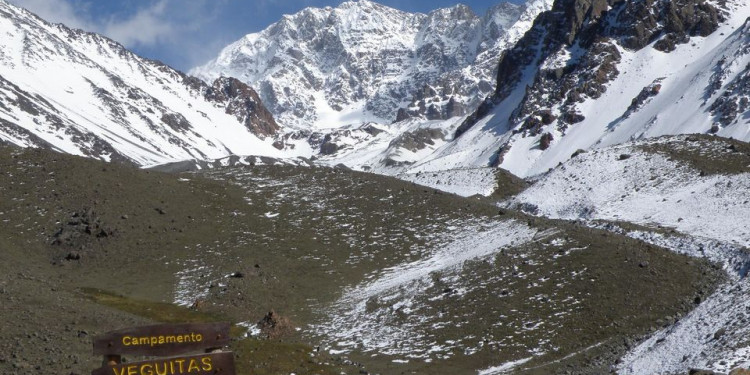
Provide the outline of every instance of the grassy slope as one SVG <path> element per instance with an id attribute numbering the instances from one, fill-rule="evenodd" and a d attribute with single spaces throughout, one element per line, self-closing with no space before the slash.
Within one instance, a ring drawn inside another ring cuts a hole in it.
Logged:
<path id="1" fill-rule="evenodd" d="M 205 241 L 231 242 L 234 232 L 229 207 L 244 206 L 241 191 L 230 186 L 200 179 L 187 183 L 174 176 L 150 172 L 37 150 L 0 149 L 0 194 L 3 198 L 0 202 L 0 246 L 3 250 L 3 260 L 0 264 L 0 290 L 7 302 L 0 305 L 0 316 L 6 323 L 0 325 L 0 337 L 6 338 L 0 345 L 0 373 L 38 374 L 87 373 L 100 365 L 101 359 L 91 356 L 91 336 L 117 328 L 159 321 L 231 320 L 260 319 L 261 311 L 241 317 L 228 315 L 217 309 L 199 314 L 163 302 L 172 302 L 176 272 L 183 269 L 181 262 L 205 257 L 192 246 Z M 329 358 L 310 358 L 311 348 L 294 342 L 261 344 L 251 340 L 235 344 L 240 351 L 239 368 L 247 370 L 253 364 L 266 363 L 252 372 L 259 374 L 291 372 L 336 374 L 340 372 L 340 365 L 320 365 Z M 71 225 L 82 217 L 89 221 L 92 234 L 87 234 L 83 224 Z M 62 227 L 62 244 L 52 244 Z M 116 293 L 91 293 L 89 287 Z M 108 233 L 107 237 L 97 237 L 99 228 Z M 66 260 L 71 254 L 80 256 L 80 260 Z M 267 359 L 281 355 L 285 358 L 272 362 Z"/>
<path id="2" fill-rule="evenodd" d="M 716 136 L 708 135 L 693 134 L 664 138 L 672 140 L 666 142 L 641 147 L 647 152 L 659 153 L 684 163 L 698 170 L 704 175 L 723 174 L 730 175 L 750 172 L 750 166 L 747 162 L 750 157 L 750 143 Z"/>

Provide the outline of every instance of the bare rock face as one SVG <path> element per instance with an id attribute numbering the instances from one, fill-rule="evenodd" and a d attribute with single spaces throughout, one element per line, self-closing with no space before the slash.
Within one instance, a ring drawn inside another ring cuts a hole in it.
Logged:
<path id="1" fill-rule="evenodd" d="M 717 129 L 712 132 L 717 132 L 720 128 L 728 126 L 738 121 L 740 117 L 750 109 L 750 71 L 750 66 L 748 66 L 726 86 L 726 91 L 713 102 L 710 107 L 710 111 L 715 117 L 716 121 L 714 125 Z M 716 71 L 720 72 L 724 64 L 719 64 Z"/>
<path id="2" fill-rule="evenodd" d="M 218 102 L 226 106 L 226 113 L 233 115 L 255 134 L 262 137 L 271 136 L 277 133 L 280 128 L 273 116 L 262 103 L 260 98 L 256 92 L 246 84 L 234 78 L 228 77 L 222 77 L 215 80 L 212 85 L 206 92 L 205 96 L 207 100 Z"/>
<path id="3" fill-rule="evenodd" d="M 411 132 L 405 132 L 398 137 L 391 141 L 390 146 L 403 148 L 412 152 L 416 152 L 425 148 L 429 145 L 435 145 L 435 140 L 444 139 L 445 134 L 439 129 L 422 128 Z"/>
<path id="4" fill-rule="evenodd" d="M 191 124 L 184 116 L 178 113 L 165 113 L 161 118 L 162 122 L 167 125 L 171 128 L 176 131 L 185 131 L 191 128 Z"/>
<path id="5" fill-rule="evenodd" d="M 324 137 L 320 146 L 320 153 L 323 155 L 332 155 L 337 153 L 342 147 L 335 142 L 331 134 L 324 135 Z"/>

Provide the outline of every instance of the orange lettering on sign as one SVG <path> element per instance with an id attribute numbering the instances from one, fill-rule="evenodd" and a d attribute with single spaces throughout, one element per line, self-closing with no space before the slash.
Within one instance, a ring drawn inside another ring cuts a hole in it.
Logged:
<path id="1" fill-rule="evenodd" d="M 210 357 L 205 357 L 201 359 L 201 361 L 203 365 L 202 367 L 204 371 L 210 371 L 213 369 L 212 362 Z"/>

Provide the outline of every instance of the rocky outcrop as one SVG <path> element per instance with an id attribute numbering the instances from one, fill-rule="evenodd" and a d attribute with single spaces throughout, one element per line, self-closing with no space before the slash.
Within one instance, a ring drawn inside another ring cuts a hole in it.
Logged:
<path id="1" fill-rule="evenodd" d="M 185 75 L 182 78 L 184 85 L 203 96 L 206 100 L 224 108 L 226 113 L 232 115 L 245 125 L 247 129 L 262 138 L 275 135 L 280 129 L 273 116 L 263 103 L 256 91 L 238 79 L 230 77 L 220 77 L 215 79 L 210 86 L 197 77 Z"/>
<path id="2" fill-rule="evenodd" d="M 711 132 L 717 132 L 720 128 L 728 126 L 736 121 L 750 109 L 750 90 L 747 88 L 750 87 L 750 65 L 742 72 L 726 85 L 724 93 L 715 100 L 710 106 L 710 113 L 715 117 L 714 130 Z"/>
<path id="3" fill-rule="evenodd" d="M 416 152 L 425 148 L 429 145 L 435 145 L 435 140 L 444 139 L 445 134 L 439 129 L 422 128 L 414 131 L 403 133 L 392 141 L 391 140 L 390 147 L 397 148 L 402 148 L 412 152 Z"/>
<path id="4" fill-rule="evenodd" d="M 333 137 L 331 134 L 327 134 L 324 138 L 320 146 L 320 154 L 325 155 L 332 155 L 338 152 L 342 147 L 333 141 Z"/>
<path id="5" fill-rule="evenodd" d="M 165 113 L 161 118 L 162 122 L 174 130 L 179 132 L 183 132 L 190 129 L 191 125 L 189 121 L 182 115 L 178 113 Z"/>
<path id="6" fill-rule="evenodd" d="M 543 133 L 540 139 L 539 149 L 544 150 L 548 149 L 551 143 L 554 139 L 554 137 L 549 133 Z"/>
<path id="7" fill-rule="evenodd" d="M 469 104 L 463 102 L 467 96 L 463 91 L 452 86 L 450 82 L 442 81 L 437 85 L 441 92 L 437 92 L 432 86 L 427 85 L 416 92 L 412 98 L 412 102 L 408 107 L 398 109 L 396 116 L 396 122 L 402 121 L 411 118 L 423 118 L 429 120 L 442 120 L 465 115 L 470 105 L 476 105 L 476 99 L 469 100 Z"/>
<path id="8" fill-rule="evenodd" d="M 656 82 L 652 84 L 643 88 L 639 94 L 634 98 L 632 100 L 630 105 L 627 110 L 626 115 L 627 115 L 639 109 L 650 98 L 658 95 L 662 87 L 660 83 Z"/>
<path id="9" fill-rule="evenodd" d="M 234 78 L 228 77 L 222 77 L 215 80 L 205 94 L 207 100 L 216 102 L 225 106 L 227 114 L 233 115 L 255 134 L 262 137 L 271 136 L 277 133 L 281 129 L 270 112 L 263 104 L 260 98 L 256 92 L 246 84 Z"/>

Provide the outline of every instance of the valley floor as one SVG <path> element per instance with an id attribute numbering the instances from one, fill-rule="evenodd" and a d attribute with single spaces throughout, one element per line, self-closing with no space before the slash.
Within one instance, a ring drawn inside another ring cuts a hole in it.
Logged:
<path id="1" fill-rule="evenodd" d="M 0 148 L 0 213 L 3 256 L 0 291 L 8 300 L 0 308 L 5 322 L 0 329 L 0 372 L 9 374 L 86 373 L 99 366 L 101 360 L 90 355 L 92 336 L 118 328 L 156 321 L 228 320 L 238 324 L 232 347 L 238 354 L 240 373 L 267 374 L 412 373 L 417 374 L 498 373 L 603 373 L 620 366 L 621 372 L 644 373 L 640 363 L 655 363 L 641 348 L 671 342 L 681 327 L 699 316 L 715 316 L 742 293 L 743 261 L 728 262 L 726 257 L 693 257 L 697 242 L 690 237 L 675 246 L 677 235 L 658 237 L 659 232 L 640 232 L 623 224 L 621 231 L 606 223 L 594 225 L 535 216 L 514 210 L 511 202 L 529 203 L 526 194 L 544 186 L 542 180 L 507 202 L 510 208 L 499 208 L 491 198 L 464 198 L 392 178 L 337 169 L 283 165 L 236 166 L 182 174 L 168 174 L 103 163 L 40 150 Z M 271 310 L 286 323 L 275 330 L 260 330 L 254 325 Z M 729 244 L 722 251 L 740 255 L 742 247 Z M 729 328 L 719 338 L 737 346 Z M 735 313 L 726 321 L 742 322 Z M 684 367 L 666 367 L 680 373 Z M 518 184 L 502 184 L 516 190 Z"/>

